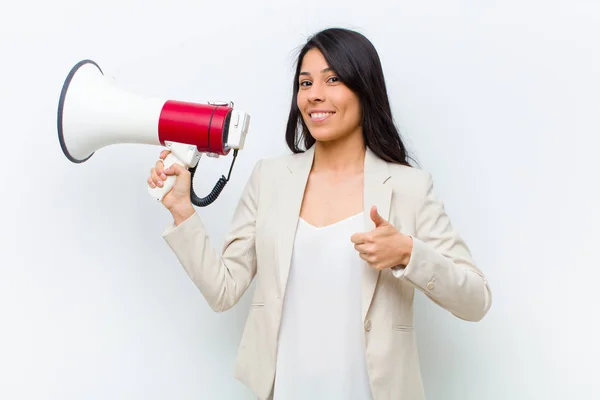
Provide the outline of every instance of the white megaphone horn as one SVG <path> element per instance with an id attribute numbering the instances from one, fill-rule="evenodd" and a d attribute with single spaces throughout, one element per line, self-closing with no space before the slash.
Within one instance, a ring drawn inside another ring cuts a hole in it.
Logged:
<path id="1" fill-rule="evenodd" d="M 233 149 L 233 158 L 228 177 L 221 176 L 210 195 L 199 199 L 191 186 L 191 199 L 193 204 L 202 207 L 212 203 L 218 196 L 229 179 L 238 150 L 243 148 L 250 120 L 249 114 L 233 109 L 233 103 L 211 102 L 204 104 L 144 97 L 117 88 L 112 79 L 105 77 L 98 64 L 91 60 L 82 60 L 72 68 L 63 85 L 58 106 L 57 125 L 60 146 L 67 159 L 74 163 L 86 162 L 99 148 L 120 143 L 135 143 L 165 146 L 171 151 L 164 161 L 165 168 L 177 163 L 190 170 L 192 179 L 201 156 L 203 152 L 212 157 L 227 155 Z M 175 176 L 169 176 L 162 187 L 148 188 L 150 194 L 159 201 L 170 191 L 175 181 Z"/>

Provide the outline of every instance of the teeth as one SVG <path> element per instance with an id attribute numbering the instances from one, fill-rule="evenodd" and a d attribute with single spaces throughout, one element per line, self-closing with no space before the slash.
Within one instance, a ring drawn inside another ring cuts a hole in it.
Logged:
<path id="1" fill-rule="evenodd" d="M 313 113 L 311 114 L 311 118 L 316 119 L 320 119 L 325 118 L 333 114 L 332 112 L 328 112 L 326 113 Z"/>

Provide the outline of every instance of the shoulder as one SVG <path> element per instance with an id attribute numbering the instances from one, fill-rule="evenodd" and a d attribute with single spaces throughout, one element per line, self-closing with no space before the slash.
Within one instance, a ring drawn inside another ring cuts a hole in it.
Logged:
<path id="1" fill-rule="evenodd" d="M 390 175 L 389 183 L 396 189 L 405 191 L 407 190 L 413 193 L 416 193 L 428 190 L 432 183 L 432 176 L 429 172 L 417 167 L 412 167 L 400 164 L 392 163 L 387 163 Z"/>
<path id="2" fill-rule="evenodd" d="M 254 168 L 256 173 L 260 179 L 272 179 L 289 171 L 289 168 L 293 166 L 302 158 L 304 153 L 292 154 L 286 154 L 263 158 L 260 158 L 256 163 Z"/>
<path id="3" fill-rule="evenodd" d="M 416 213 L 428 202 L 433 190 L 433 179 L 431 173 L 417 167 L 413 167 L 392 163 L 388 163 L 389 177 L 385 185 L 391 185 L 393 196 L 393 203 L 396 207 L 400 207 L 406 211 L 411 210 Z"/>
<path id="4" fill-rule="evenodd" d="M 298 158 L 302 157 L 303 153 L 294 154 L 292 153 L 290 154 L 286 154 L 274 156 L 270 157 L 262 158 L 258 161 L 263 167 L 278 168 L 285 167 L 290 164 L 293 164 Z"/>

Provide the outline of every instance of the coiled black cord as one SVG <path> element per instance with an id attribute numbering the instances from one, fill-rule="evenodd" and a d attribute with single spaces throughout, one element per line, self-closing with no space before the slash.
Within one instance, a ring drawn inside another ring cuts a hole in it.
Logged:
<path id="1" fill-rule="evenodd" d="M 205 207 L 209 205 L 215 201 L 218 197 L 226 185 L 230 178 L 233 167 L 238 153 L 238 149 L 234 149 L 233 155 L 233 159 L 229 170 L 228 177 L 221 176 L 210 193 L 205 197 L 201 198 L 196 195 L 194 189 L 193 180 L 198 164 L 190 169 L 191 177 L 191 187 L 190 194 L 191 202 L 195 205 L 199 207 Z"/>

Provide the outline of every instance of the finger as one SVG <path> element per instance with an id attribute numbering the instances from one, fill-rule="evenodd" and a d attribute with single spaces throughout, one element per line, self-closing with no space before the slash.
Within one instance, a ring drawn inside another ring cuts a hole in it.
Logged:
<path id="1" fill-rule="evenodd" d="M 365 242 L 365 233 L 356 233 L 352 235 L 350 239 L 352 243 L 356 244 L 360 244 Z"/>
<path id="2" fill-rule="evenodd" d="M 359 253 L 360 258 L 370 264 L 371 264 L 373 260 L 373 256 L 367 254 L 361 253 Z"/>
<path id="3" fill-rule="evenodd" d="M 379 214 L 376 206 L 372 206 L 370 213 L 370 216 L 376 227 L 379 227 L 384 225 L 388 222 L 382 217 Z"/>
<path id="4" fill-rule="evenodd" d="M 168 150 L 163 150 L 160 154 L 159 158 L 162 160 L 164 160 L 170 153 L 170 151 Z"/>
<path id="5" fill-rule="evenodd" d="M 156 186 L 161 187 L 163 186 L 163 179 L 160 178 L 157 173 L 156 168 L 152 168 L 151 173 L 151 179 Z"/>
<path id="6" fill-rule="evenodd" d="M 148 185 L 152 188 L 155 188 L 156 186 L 153 181 L 152 178 L 153 177 L 148 177 L 147 181 Z"/>
<path id="7" fill-rule="evenodd" d="M 367 243 L 372 243 L 375 241 L 375 237 L 373 232 L 363 232 L 359 233 L 355 233 L 351 238 L 351 241 L 356 244 Z"/>
<path id="8" fill-rule="evenodd" d="M 164 172 L 164 164 L 162 160 L 158 160 L 155 165 L 156 173 L 162 180 L 166 180 L 166 175 Z"/>
<path id="9" fill-rule="evenodd" d="M 361 254 L 368 255 L 370 254 L 370 248 L 368 245 L 364 244 L 355 244 L 354 246 L 355 250 Z"/>
<path id="10" fill-rule="evenodd" d="M 383 269 L 381 263 L 379 263 L 377 259 L 374 255 L 370 254 L 359 253 L 360 258 L 366 262 L 370 267 L 374 269 L 379 270 Z"/>

